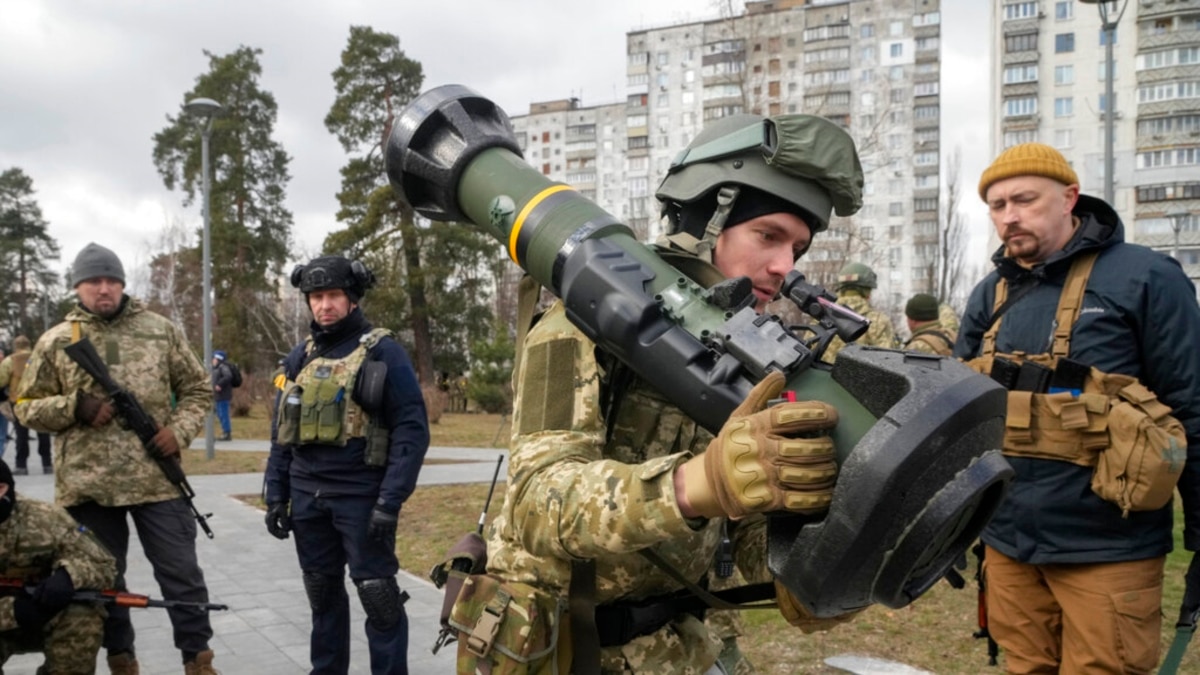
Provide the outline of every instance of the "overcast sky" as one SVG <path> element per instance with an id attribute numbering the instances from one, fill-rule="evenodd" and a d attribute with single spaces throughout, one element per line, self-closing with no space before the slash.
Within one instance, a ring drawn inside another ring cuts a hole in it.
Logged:
<path id="1" fill-rule="evenodd" d="M 202 50 L 224 55 L 243 45 L 262 48 L 260 86 L 274 95 L 280 108 L 275 135 L 292 158 L 287 205 L 295 216 L 296 258 L 316 252 L 326 233 L 339 227 L 334 218 L 343 151 L 322 124 L 334 96 L 331 77 L 352 25 L 365 25 L 397 35 L 407 56 L 423 64 L 426 88 L 448 83 L 463 83 L 500 104 L 511 115 L 527 114 L 529 102 L 577 96 L 588 106 L 623 100 L 626 31 L 718 17 L 714 0 L 609 0 L 601 4 L 559 0 L 465 0 L 442 2 L 337 0 L 264 1 L 260 0 L 0 0 L 0 171 L 19 166 L 33 179 L 39 203 L 62 250 L 62 270 L 90 240 L 114 248 L 125 262 L 128 274 L 145 264 L 167 221 L 200 227 L 200 206 L 182 207 L 182 192 L 167 192 L 151 161 L 152 138 L 180 108 L 184 95 L 209 65 Z M 988 15 L 983 0 L 942 0 L 942 156 L 958 144 L 964 147 L 965 210 L 976 232 L 986 227 L 982 204 L 971 199 L 973 182 L 987 164 Z"/>

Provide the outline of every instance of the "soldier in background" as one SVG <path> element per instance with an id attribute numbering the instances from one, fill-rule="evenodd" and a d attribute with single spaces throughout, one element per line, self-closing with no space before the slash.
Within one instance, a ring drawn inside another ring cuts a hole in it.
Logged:
<path id="1" fill-rule="evenodd" d="M 177 326 L 124 293 L 125 275 L 122 263 L 113 251 L 91 242 L 79 252 L 70 271 L 78 301 L 64 321 L 43 334 L 36 345 L 16 395 L 15 416 L 32 429 L 57 433 L 56 502 L 95 534 L 117 559 L 117 588 L 123 590 L 129 539 L 129 518 L 133 519 L 144 552 L 165 599 L 205 603 L 209 594 L 197 560 L 195 542 L 197 527 L 188 506 L 134 432 L 121 424 L 104 389 L 63 352 L 66 346 L 86 336 L 96 347 L 115 380 L 131 392 L 161 427 L 150 443 L 158 457 L 176 458 L 200 429 L 213 403 L 210 378 Z M 168 610 L 187 675 L 213 675 L 213 652 L 209 647 L 212 630 L 207 612 L 194 607 Z M 139 673 L 129 608 L 111 607 L 106 621 L 104 641 L 111 673 L 122 675 Z"/>
<path id="2" fill-rule="evenodd" d="M 939 318 L 939 305 L 937 299 L 927 294 L 916 294 L 907 302 L 905 309 L 906 318 L 911 337 L 903 346 L 904 350 L 946 356 L 952 355 L 956 337 L 954 333 L 946 330 L 941 324 Z"/>
<path id="3" fill-rule="evenodd" d="M 62 508 L 29 498 L 18 499 L 12 471 L 0 460 L 0 560 L 4 562 L 0 575 L 7 579 L 38 580 L 31 593 L 22 589 L 0 599 L 0 667 L 14 654 L 41 652 L 45 654 L 45 664 L 37 672 L 58 675 L 90 674 L 94 672 L 103 633 L 104 610 L 99 604 L 71 604 L 71 598 L 78 588 L 104 589 L 112 586 L 116 572 L 114 559 L 85 527 L 81 526 Z"/>
<path id="4" fill-rule="evenodd" d="M 23 374 L 31 354 L 31 347 L 29 338 L 23 335 L 17 335 L 13 341 L 13 352 L 0 363 L 0 383 L 7 383 L 8 391 L 15 392 Z M 29 440 L 29 429 L 21 424 L 19 420 L 14 420 L 13 425 L 16 436 L 16 458 L 14 475 L 28 475 L 27 462 L 30 453 Z M 36 432 L 37 446 L 43 473 L 48 474 L 53 473 L 51 451 L 51 443 L 49 434 L 44 432 Z"/>
<path id="5" fill-rule="evenodd" d="M 842 267 L 837 276 L 837 302 L 869 320 L 870 324 L 869 330 L 854 343 L 862 345 L 889 348 L 897 346 L 895 331 L 891 319 L 883 312 L 873 309 L 870 303 L 871 292 L 877 287 L 877 275 L 871 268 L 863 263 L 849 262 Z M 829 363 L 835 363 L 837 355 L 846 344 L 840 337 L 835 337 L 830 343 L 822 358 Z"/>
<path id="6" fill-rule="evenodd" d="M 957 313 L 949 303 L 941 303 L 938 307 L 938 319 L 943 329 L 949 333 L 956 335 L 959 333 L 960 319 Z"/>

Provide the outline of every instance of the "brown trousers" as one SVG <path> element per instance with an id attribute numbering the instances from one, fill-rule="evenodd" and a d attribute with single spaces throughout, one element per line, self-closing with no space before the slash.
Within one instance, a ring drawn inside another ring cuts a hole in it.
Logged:
<path id="1" fill-rule="evenodd" d="M 1017 674 L 1077 674 L 1152 673 L 1159 657 L 1162 588 L 1165 557 L 1117 563 L 1035 565 L 1018 562 L 987 546 L 984 566 L 987 594 L 988 624 L 991 635 L 1004 650 L 1007 672 Z"/>

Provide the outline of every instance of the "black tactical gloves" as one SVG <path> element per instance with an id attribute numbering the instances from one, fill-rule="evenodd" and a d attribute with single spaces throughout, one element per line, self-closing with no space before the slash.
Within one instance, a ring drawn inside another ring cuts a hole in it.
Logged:
<path id="1" fill-rule="evenodd" d="M 392 514 L 385 511 L 377 505 L 372 511 L 368 527 L 368 536 L 377 541 L 385 543 L 394 542 L 398 518 L 398 513 Z"/>
<path id="2" fill-rule="evenodd" d="M 268 505 L 267 512 L 265 519 L 267 529 L 270 534 L 276 538 L 282 540 L 287 539 L 291 530 L 291 522 L 289 512 L 289 502 L 274 502 Z"/>
<path id="3" fill-rule="evenodd" d="M 66 569 L 60 567 L 33 589 L 31 593 L 22 593 L 16 596 L 13 607 L 15 620 L 21 628 L 29 630 L 39 629 L 69 605 L 75 591 L 75 586 Z"/>
<path id="4" fill-rule="evenodd" d="M 97 428 L 104 426 L 114 417 L 115 409 L 111 402 L 102 399 L 79 390 L 76 397 L 75 418 L 79 423 Z"/>

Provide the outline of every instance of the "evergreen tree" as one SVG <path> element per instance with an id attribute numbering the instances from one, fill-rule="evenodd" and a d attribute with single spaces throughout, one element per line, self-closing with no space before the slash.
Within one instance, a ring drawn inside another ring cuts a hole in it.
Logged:
<path id="1" fill-rule="evenodd" d="M 6 307 L 14 310 L 8 317 L 10 334 L 23 334 L 34 339 L 62 315 L 56 309 L 61 296 L 55 292 L 59 276 L 48 267 L 48 261 L 60 258 L 59 244 L 48 232 L 48 224 L 34 195 L 33 181 L 21 168 L 13 167 L 0 174 L 0 292 Z"/>
<path id="2" fill-rule="evenodd" d="M 371 311 L 374 322 L 398 328 L 411 347 L 414 364 L 422 384 L 433 385 L 436 371 L 465 372 L 468 361 L 468 345 L 490 331 L 491 315 L 487 303 L 493 291 L 483 282 L 491 279 L 489 261 L 499 260 L 499 247 L 491 239 L 468 228 L 438 223 L 422 227 L 410 206 L 397 198 L 386 179 L 383 153 L 396 116 L 419 92 L 423 81 L 421 64 L 405 56 L 397 36 L 355 25 L 341 57 L 341 64 L 332 74 L 337 96 L 324 122 L 351 157 L 341 171 L 338 220 L 346 227 L 329 235 L 324 243 L 325 250 L 361 258 L 378 274 L 382 286 L 371 294 Z"/>
<path id="3" fill-rule="evenodd" d="M 177 116 L 167 116 L 168 125 L 154 136 L 153 160 L 167 189 L 183 189 L 185 206 L 192 203 L 203 188 L 201 132 L 206 120 L 186 112 L 185 103 L 192 98 L 205 97 L 218 101 L 224 108 L 214 119 L 210 138 L 211 194 L 211 254 L 214 297 L 213 345 L 233 353 L 244 369 L 272 368 L 284 340 L 277 308 L 278 282 L 288 255 L 293 217 L 284 204 L 290 157 L 273 137 L 278 108 L 273 95 L 259 86 L 261 50 L 244 46 L 227 55 L 218 55 L 205 51 L 210 71 L 197 77 L 195 86 L 184 95 Z M 189 300 L 196 307 L 202 306 L 201 287 L 183 283 L 179 288 L 190 295 Z M 156 262 L 160 264 L 182 264 L 193 258 L 187 255 Z M 187 277 L 186 269 L 179 269 L 175 273 Z M 201 247 L 197 238 L 196 255 Z"/>

